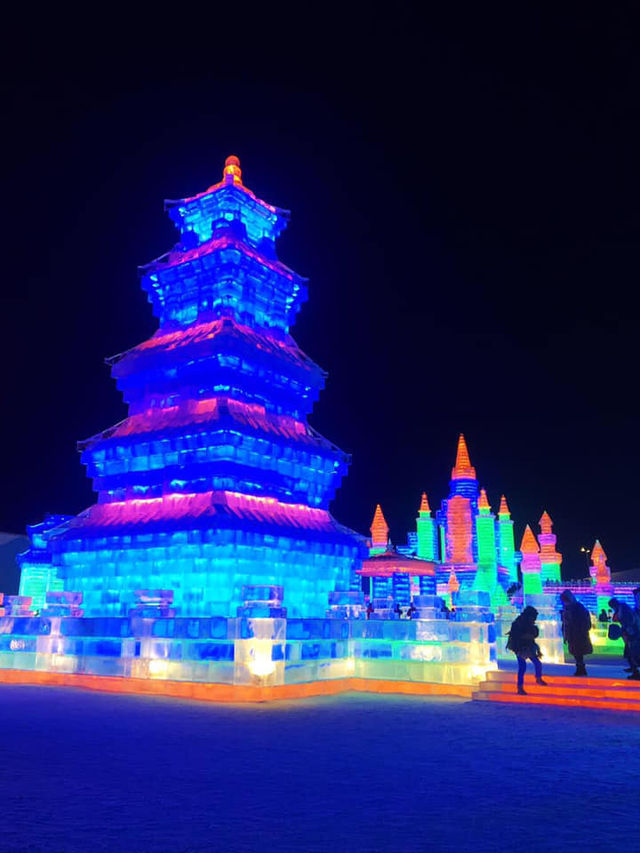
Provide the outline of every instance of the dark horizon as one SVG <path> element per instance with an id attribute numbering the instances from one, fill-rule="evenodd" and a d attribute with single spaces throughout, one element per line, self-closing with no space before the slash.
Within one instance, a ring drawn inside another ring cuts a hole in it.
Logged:
<path id="1" fill-rule="evenodd" d="M 216 37 L 215 50 L 185 43 L 173 57 L 155 55 L 152 40 L 112 41 L 109 27 L 88 44 L 43 31 L 19 33 L 3 81 L 5 117 L 4 262 L 2 359 L 4 463 L 0 529 L 19 532 L 48 512 L 77 513 L 94 501 L 74 444 L 121 420 L 127 413 L 103 360 L 148 338 L 157 327 L 138 281 L 135 268 L 166 252 L 177 239 L 161 202 L 199 192 L 218 180 L 227 154 L 239 155 L 246 185 L 266 201 L 292 211 L 291 223 L 278 245 L 280 260 L 309 279 L 309 298 L 291 332 L 303 350 L 328 372 L 328 383 L 309 422 L 353 456 L 351 469 L 331 509 L 340 522 L 366 534 L 376 503 L 381 503 L 396 545 L 413 529 L 421 492 L 426 489 L 433 510 L 446 495 L 459 432 L 465 433 L 473 465 L 494 509 L 504 492 L 516 524 L 516 539 L 547 510 L 553 519 L 566 577 L 585 577 L 588 565 L 580 549 L 600 538 L 614 572 L 639 565 L 638 497 L 640 461 L 634 443 L 640 424 L 634 288 L 640 247 L 637 23 L 630 5 L 611 11 L 580 6 L 579 15 L 523 7 L 493 14 L 470 9 L 456 21 L 432 18 L 423 28 L 402 8 L 392 21 L 319 22 L 314 41 L 295 40 L 297 21 L 272 36 L 243 31 L 241 39 Z"/>

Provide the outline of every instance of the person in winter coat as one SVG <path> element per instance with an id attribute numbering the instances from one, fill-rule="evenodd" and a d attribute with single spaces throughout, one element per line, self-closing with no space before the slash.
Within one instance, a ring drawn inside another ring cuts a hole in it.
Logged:
<path id="1" fill-rule="evenodd" d="M 534 666 L 536 681 L 540 686 L 546 686 L 546 682 L 542 678 L 542 670 L 540 660 L 540 651 L 536 639 L 540 633 L 535 621 L 539 612 L 533 607 L 528 605 L 512 623 L 506 648 L 513 651 L 517 658 L 518 665 L 517 686 L 517 692 L 521 695 L 526 695 L 523 685 L 527 659 L 531 660 Z"/>
<path id="2" fill-rule="evenodd" d="M 620 624 L 621 633 L 625 643 L 625 653 L 631 668 L 631 674 L 627 677 L 632 680 L 640 680 L 640 620 L 638 614 L 625 603 L 613 598 L 608 602 L 613 611 L 612 621 Z"/>
<path id="3" fill-rule="evenodd" d="M 576 670 L 573 676 L 588 676 L 583 656 L 594 653 L 589 632 L 591 625 L 591 618 L 589 612 L 575 597 L 571 591 L 565 590 L 559 595 L 563 604 L 562 617 L 562 625 L 563 639 L 568 645 L 569 653 L 574 657 L 576 664 Z"/>

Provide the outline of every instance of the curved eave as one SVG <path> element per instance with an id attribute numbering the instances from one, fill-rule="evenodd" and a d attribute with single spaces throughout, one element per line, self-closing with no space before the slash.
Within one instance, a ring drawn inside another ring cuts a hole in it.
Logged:
<path id="1" fill-rule="evenodd" d="M 357 570 L 358 574 L 367 577 L 373 577 L 378 576 L 389 577 L 394 574 L 407 574 L 415 576 L 436 576 L 436 563 L 418 558 L 409 557 L 387 552 L 364 559 L 361 569 Z"/>
<path id="2" fill-rule="evenodd" d="M 288 222 L 291 215 L 290 211 L 270 204 L 256 196 L 254 192 L 249 189 L 242 184 L 228 183 L 222 181 L 213 185 L 206 190 L 193 196 L 180 199 L 164 199 L 164 210 L 167 211 L 182 206 L 190 206 L 214 194 L 224 192 L 241 192 L 245 197 L 264 209 Z"/>
<path id="3" fill-rule="evenodd" d="M 359 535 L 339 524 L 327 511 L 316 510 L 325 517 L 300 517 L 284 504 L 280 504 L 275 510 L 266 510 L 231 507 L 218 503 L 210 503 L 204 507 L 201 500 L 199 506 L 189 507 L 186 512 L 176 513 L 153 507 L 142 517 L 127 517 L 127 512 L 110 513 L 111 504 L 98 504 L 82 512 L 68 528 L 52 539 L 52 544 L 58 549 L 68 550 L 62 543 L 78 542 L 82 549 L 91 548 L 90 541 L 95 538 L 142 535 L 154 532 L 169 533 L 193 530 L 241 529 L 250 532 L 282 537 L 293 540 L 328 541 L 333 545 L 360 548 L 362 544 Z"/>
<path id="4" fill-rule="evenodd" d="M 147 264 L 138 266 L 138 272 L 143 278 L 151 274 L 194 263 L 222 251 L 237 251 L 253 262 L 279 275 L 283 276 L 299 286 L 306 285 L 309 279 L 300 275 L 278 260 L 274 260 L 264 256 L 257 250 L 238 239 L 226 236 L 211 239 L 194 248 L 183 251 L 175 250 L 170 250 Z"/>

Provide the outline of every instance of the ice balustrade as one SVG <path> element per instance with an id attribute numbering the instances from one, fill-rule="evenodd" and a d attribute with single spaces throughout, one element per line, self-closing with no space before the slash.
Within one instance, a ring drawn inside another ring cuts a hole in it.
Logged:
<path id="1" fill-rule="evenodd" d="M 84 617 L 82 593 L 49 592 L 43 613 L 36 617 L 18 608 L 13 615 L 0 618 L 0 667 L 139 678 L 156 678 L 209 683 L 265 685 L 354 676 L 395 680 L 445 681 L 465 684 L 480 677 L 487 669 L 495 667 L 495 630 L 486 595 L 477 592 L 460 593 L 455 620 L 443 618 L 440 599 L 434 596 L 416 597 L 418 618 L 407 620 L 366 620 L 361 594 L 354 591 L 333 594 L 334 607 L 324 619 L 288 617 L 281 586 L 266 584 L 262 586 L 246 585 L 241 592 L 242 603 L 233 618 L 176 617 L 173 589 L 138 590 L 127 617 Z M 344 611 L 345 602 L 355 610 Z"/>

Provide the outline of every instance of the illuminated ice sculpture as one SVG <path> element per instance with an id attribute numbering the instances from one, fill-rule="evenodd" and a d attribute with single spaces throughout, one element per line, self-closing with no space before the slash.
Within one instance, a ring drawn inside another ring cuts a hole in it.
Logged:
<path id="1" fill-rule="evenodd" d="M 182 616 L 235 616 L 244 585 L 282 586 L 290 616 L 325 616 L 329 592 L 359 585 L 355 573 L 364 551 L 361 539 L 335 521 L 327 509 L 347 469 L 348 457 L 308 425 L 307 419 L 326 376 L 299 348 L 288 332 L 307 294 L 305 280 L 278 261 L 274 242 L 286 226 L 289 213 L 264 202 L 243 185 L 238 157 L 226 159 L 222 180 L 199 195 L 165 204 L 180 233 L 179 242 L 165 255 L 142 268 L 142 282 L 160 326 L 154 337 L 107 361 L 130 411 L 127 419 L 80 444 L 82 459 L 98 493 L 98 502 L 48 537 L 53 564 L 67 591 L 81 592 L 86 616 L 123 616 L 138 602 L 138 590 L 172 590 L 174 611 Z"/>
<path id="2" fill-rule="evenodd" d="M 404 605 L 414 600 L 413 617 L 400 619 L 396 607 L 364 608 L 361 569 L 367 550 L 364 538 L 336 523 L 327 507 L 347 469 L 348 457 L 311 428 L 306 420 L 323 385 L 325 375 L 298 347 L 288 332 L 306 295 L 305 281 L 277 260 L 274 242 L 287 223 L 287 213 L 260 200 L 243 185 L 238 159 L 229 157 L 221 181 L 197 196 L 166 204 L 181 236 L 173 250 L 142 269 L 142 282 L 160 324 L 155 336 L 110 360 L 113 375 L 129 409 L 128 418 L 81 444 L 82 459 L 98 493 L 97 503 L 75 517 L 61 517 L 30 528 L 31 548 L 22 557 L 24 595 L 7 597 L 0 615 L 0 681 L 18 679 L 208 698 L 255 698 L 254 687 L 289 696 L 325 691 L 320 682 L 342 681 L 326 689 L 381 689 L 380 681 L 402 683 L 402 692 L 430 692 L 429 684 L 467 685 L 495 666 L 495 630 L 489 592 L 468 586 L 469 572 L 457 582 L 453 565 L 446 570 L 447 596 L 456 595 L 456 617 L 449 619 L 436 592 L 436 568 L 430 559 L 401 560 L 391 547 L 381 509 L 372 532 L 377 585 Z M 436 530 L 426 496 L 420 508 L 421 544 L 433 556 Z M 463 534 L 468 513 L 462 505 L 456 509 Z M 465 498 L 474 484 L 459 482 L 456 493 Z M 486 516 L 485 497 L 473 503 Z"/>

